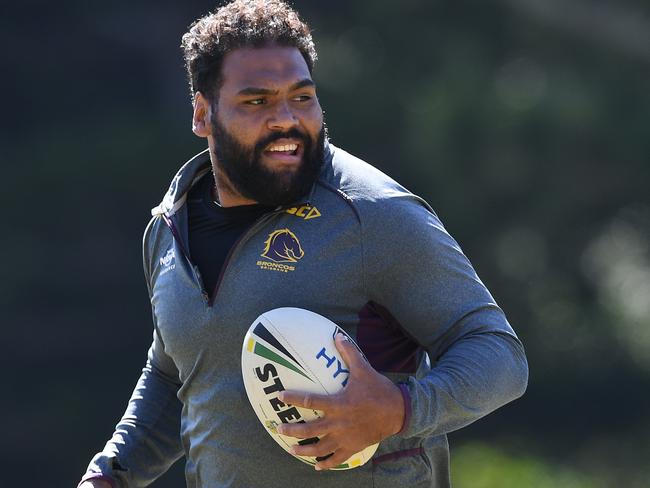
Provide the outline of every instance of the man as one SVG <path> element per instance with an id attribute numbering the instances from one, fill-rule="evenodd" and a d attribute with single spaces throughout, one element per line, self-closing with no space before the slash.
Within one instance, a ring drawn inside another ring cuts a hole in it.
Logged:
<path id="1" fill-rule="evenodd" d="M 144 234 L 144 267 L 153 310 L 154 336 L 146 365 L 125 414 L 103 451 L 94 457 L 80 487 L 136 487 L 148 485 L 184 454 L 187 485 L 192 488 L 317 486 L 358 488 L 376 486 L 449 487 L 448 432 L 462 427 L 524 393 L 528 376 L 523 349 L 503 314 L 428 204 L 367 164 L 329 144 L 312 74 L 316 54 L 309 30 L 293 10 L 279 0 L 237 0 L 196 22 L 182 40 L 194 101 L 193 132 L 207 140 L 208 148 L 181 167 Z M 246 397 L 240 370 L 241 345 L 247 328 L 260 313 L 282 306 L 294 306 L 320 313 L 343 327 L 358 342 L 368 361 L 348 342 L 337 338 L 337 347 L 351 369 L 348 384 L 340 394 L 328 398 L 284 391 L 282 402 L 323 410 L 326 418 L 312 423 L 282 425 L 283 433 L 299 438 L 322 437 L 320 442 L 295 448 L 297 454 L 323 457 L 314 470 L 281 450 L 258 422 Z M 379 441 L 380 446 L 372 461 L 351 471 L 327 471 L 354 453 Z M 290 259 L 283 259 L 270 238 L 278 233 L 290 235 L 300 246 Z"/>

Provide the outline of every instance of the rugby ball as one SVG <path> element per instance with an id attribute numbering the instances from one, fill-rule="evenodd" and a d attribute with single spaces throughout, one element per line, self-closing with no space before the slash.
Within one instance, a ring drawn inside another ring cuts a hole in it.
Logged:
<path id="1" fill-rule="evenodd" d="M 354 343 L 350 337 L 337 325 L 321 315 L 300 308 L 277 308 L 262 314 L 251 325 L 244 339 L 241 360 L 244 385 L 251 405 L 262 425 L 272 438 L 286 451 L 294 457 L 310 465 L 315 465 L 320 458 L 293 455 L 290 451 L 292 446 L 318 442 L 319 438 L 299 439 L 277 433 L 277 426 L 281 423 L 307 422 L 324 417 L 324 412 L 285 404 L 279 400 L 278 395 L 282 390 L 291 390 L 322 394 L 333 394 L 343 389 L 348 380 L 349 370 L 335 346 L 334 338 L 337 333 L 343 333 Z M 362 465 L 370 459 L 377 449 L 378 443 L 357 453 L 332 470 L 342 470 L 354 468 Z"/>

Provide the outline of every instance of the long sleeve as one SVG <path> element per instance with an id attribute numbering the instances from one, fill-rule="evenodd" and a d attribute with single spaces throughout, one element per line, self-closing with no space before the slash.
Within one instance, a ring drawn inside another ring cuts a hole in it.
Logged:
<path id="1" fill-rule="evenodd" d="M 171 361 L 164 354 L 154 332 L 154 341 L 149 351 L 147 363 L 136 385 L 123 417 L 117 425 L 114 433 L 102 451 L 93 458 L 83 479 L 91 478 L 100 474 L 111 479 L 118 488 L 146 486 L 166 471 L 183 453 L 180 438 L 180 427 L 181 403 L 176 396 L 179 386 L 178 379 L 170 365 Z"/>
<path id="2" fill-rule="evenodd" d="M 490 322 L 497 312 L 482 310 L 461 321 L 457 326 L 462 329 L 476 327 L 475 331 L 467 333 L 456 341 L 439 357 L 431 371 L 421 378 L 410 377 L 408 383 L 409 395 L 411 399 L 411 420 L 401 435 L 405 437 L 438 435 L 456 430 L 482 417 L 522 395 L 526 389 L 528 370 L 522 345 L 515 336 L 495 331 L 480 330 L 482 325 Z"/>
<path id="3" fill-rule="evenodd" d="M 500 309 L 457 244 L 446 231 L 433 211 L 423 201 L 400 192 L 392 198 L 383 210 L 364 214 L 363 229 L 367 291 L 374 301 L 387 309 L 407 335 L 425 349 L 431 361 L 431 368 L 423 374 L 409 377 L 407 385 L 410 408 L 405 426 L 400 435 L 404 437 L 440 435 L 461 428 L 523 394 L 527 384 L 528 368 L 522 345 Z"/>
<path id="4" fill-rule="evenodd" d="M 117 488 L 132 488 L 146 486 L 165 472 L 183 453 L 180 436 L 180 428 L 182 404 L 176 395 L 181 385 L 177 368 L 173 361 L 165 352 L 165 346 L 157 328 L 156 311 L 153 307 L 153 341 L 148 353 L 146 364 L 132 394 L 125 412 L 115 429 L 112 437 L 106 444 L 102 451 L 94 456 L 82 480 L 98 477 L 106 478 Z M 144 233 L 143 246 L 143 261 L 145 278 L 150 299 L 152 295 L 151 270 L 149 239 L 157 220 L 153 218 Z"/>

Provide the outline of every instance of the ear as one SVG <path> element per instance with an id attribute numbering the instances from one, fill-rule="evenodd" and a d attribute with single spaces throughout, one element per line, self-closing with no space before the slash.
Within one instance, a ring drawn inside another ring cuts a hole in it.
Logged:
<path id="1" fill-rule="evenodd" d="M 192 130 L 196 136 L 204 138 L 207 137 L 211 134 L 211 102 L 200 92 L 196 92 L 194 96 Z"/>

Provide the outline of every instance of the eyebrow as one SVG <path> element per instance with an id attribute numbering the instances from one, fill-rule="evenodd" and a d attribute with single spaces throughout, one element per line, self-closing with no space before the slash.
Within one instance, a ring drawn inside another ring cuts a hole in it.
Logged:
<path id="1" fill-rule="evenodd" d="M 239 91 L 238 95 L 242 96 L 259 95 L 275 95 L 279 93 L 279 91 L 266 88 L 256 87 L 248 87 Z M 306 78 L 293 84 L 289 89 L 289 91 L 294 91 L 306 87 L 315 87 L 315 83 L 310 78 Z"/>

